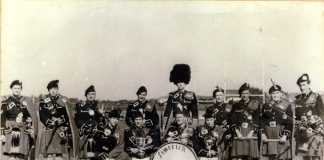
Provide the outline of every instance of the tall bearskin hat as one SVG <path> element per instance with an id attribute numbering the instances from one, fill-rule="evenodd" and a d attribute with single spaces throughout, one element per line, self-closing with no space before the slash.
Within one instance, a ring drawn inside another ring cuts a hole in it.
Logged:
<path id="1" fill-rule="evenodd" d="M 53 80 L 49 82 L 47 86 L 48 91 L 49 90 L 53 88 L 58 88 L 58 86 L 59 80 Z"/>
<path id="2" fill-rule="evenodd" d="M 191 78 L 191 70 L 189 65 L 187 64 L 175 64 L 173 67 L 173 68 L 170 73 L 170 76 L 169 81 L 174 83 L 175 84 L 179 83 L 180 82 L 185 82 L 183 83 L 188 84 L 190 82 Z"/>
<path id="3" fill-rule="evenodd" d="M 15 80 L 11 82 L 13 83 L 10 84 L 10 88 L 11 88 L 16 85 L 18 85 L 22 87 L 22 82 L 19 80 Z"/>
<path id="4" fill-rule="evenodd" d="M 297 86 L 298 85 L 302 82 L 308 81 L 306 82 L 310 83 L 310 79 L 308 74 L 306 73 L 305 73 L 303 74 L 298 78 L 296 84 L 297 82 Z"/>
<path id="5" fill-rule="evenodd" d="M 85 92 L 85 96 L 88 96 L 86 95 L 90 92 L 96 92 L 95 89 L 94 85 L 92 85 L 88 87 Z"/>

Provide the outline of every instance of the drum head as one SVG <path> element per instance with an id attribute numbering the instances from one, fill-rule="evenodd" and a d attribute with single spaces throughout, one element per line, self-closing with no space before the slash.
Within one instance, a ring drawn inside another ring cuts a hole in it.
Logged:
<path id="1" fill-rule="evenodd" d="M 173 143 L 168 143 L 161 146 L 156 152 L 152 160 L 179 160 L 179 158 L 187 160 L 198 160 L 198 159 L 194 151 L 191 147 L 179 143 L 171 142 Z"/>

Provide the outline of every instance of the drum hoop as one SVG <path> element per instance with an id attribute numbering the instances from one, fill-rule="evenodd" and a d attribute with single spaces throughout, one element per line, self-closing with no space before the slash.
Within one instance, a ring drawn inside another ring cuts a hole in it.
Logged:
<path id="1" fill-rule="evenodd" d="M 157 154 L 159 149 L 164 147 L 165 146 L 169 144 L 179 144 L 184 146 L 190 150 L 193 154 L 196 160 L 199 160 L 199 158 L 196 154 L 193 148 L 187 145 L 183 144 L 179 142 L 170 142 L 166 143 L 160 146 L 158 150 L 154 153 L 152 158 L 151 159 L 153 160 L 156 155 Z"/>

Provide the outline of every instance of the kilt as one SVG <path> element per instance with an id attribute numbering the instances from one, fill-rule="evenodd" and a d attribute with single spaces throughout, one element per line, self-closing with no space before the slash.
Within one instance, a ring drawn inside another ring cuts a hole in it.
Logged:
<path id="1" fill-rule="evenodd" d="M 85 136 L 82 136 L 80 139 L 80 158 L 92 158 L 96 156 L 95 149 L 95 143 L 96 143 L 94 139 L 93 138 L 89 138 Z"/>
<path id="2" fill-rule="evenodd" d="M 28 153 L 30 149 L 30 138 L 29 134 L 25 133 L 22 125 L 14 121 L 6 121 L 6 127 L 9 128 L 14 128 L 17 130 L 15 131 L 11 129 L 5 132 L 5 143 L 3 149 L 3 153 L 7 155 L 13 154 L 28 155 Z M 18 145 L 14 143 L 17 143 L 17 141 L 15 142 L 13 141 L 18 140 Z"/>
<path id="3" fill-rule="evenodd" d="M 232 144 L 231 158 L 232 157 L 246 157 L 257 158 L 259 157 L 258 140 L 257 138 L 245 139 L 234 138 Z M 243 129 L 245 128 L 241 128 L 242 135 L 245 136 L 251 131 L 249 128 Z"/>
<path id="4" fill-rule="evenodd" d="M 232 148 L 231 157 L 245 157 L 245 156 L 253 158 L 257 158 L 259 157 L 258 144 L 258 140 L 256 139 L 234 139 Z"/>
<path id="5" fill-rule="evenodd" d="M 262 144 L 263 153 L 262 154 L 266 156 L 269 156 L 278 155 L 279 151 L 278 147 L 279 143 L 278 141 L 264 141 Z M 271 127 L 267 126 L 269 127 L 265 127 L 264 132 L 268 139 L 279 140 L 280 138 L 280 128 L 278 127 Z"/>
<path id="6" fill-rule="evenodd" d="M 50 139 L 54 130 L 52 129 L 44 129 L 40 137 L 40 142 L 41 146 L 40 150 L 41 154 L 45 155 L 52 154 L 62 154 L 67 153 L 66 146 L 65 144 L 61 144 L 62 139 L 59 134 L 59 129 L 57 130 L 56 131 L 53 136 L 52 142 L 49 144 Z M 47 145 L 48 147 L 47 152 L 46 149 Z"/>
<path id="7" fill-rule="evenodd" d="M 318 135 L 314 135 L 314 136 L 308 138 L 307 142 L 299 141 L 300 140 L 296 139 L 296 151 L 298 156 L 308 157 L 312 156 L 317 157 L 322 157 L 323 147 L 323 137 L 322 137 Z"/>

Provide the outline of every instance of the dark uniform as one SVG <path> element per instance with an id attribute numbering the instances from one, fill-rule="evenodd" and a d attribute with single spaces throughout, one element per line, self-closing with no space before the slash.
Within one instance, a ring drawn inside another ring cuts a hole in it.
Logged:
<path id="1" fill-rule="evenodd" d="M 102 116 L 101 115 L 98 111 L 97 107 L 98 103 L 98 101 L 94 100 L 88 100 L 88 99 L 85 101 L 81 101 L 76 104 L 76 111 L 74 119 L 75 119 L 75 123 L 78 129 L 79 129 L 80 141 L 80 154 L 81 158 L 91 158 L 95 157 L 95 140 L 94 142 L 95 128 L 97 127 L 97 123 L 98 117 Z M 91 86 L 87 88 L 85 92 L 85 96 L 87 96 L 89 92 L 95 92 L 95 88 L 92 84 Z"/>
<path id="2" fill-rule="evenodd" d="M 126 114 L 126 123 L 129 127 L 134 126 L 134 120 L 133 122 L 135 112 L 140 112 L 144 115 L 145 123 L 146 127 L 154 128 L 158 126 L 159 122 L 159 117 L 155 106 L 153 106 L 147 101 L 146 101 L 142 103 L 140 101 L 136 101 L 128 106 Z"/>
<path id="3" fill-rule="evenodd" d="M 135 125 L 125 130 L 124 137 L 124 143 L 125 141 L 124 148 L 125 152 L 132 158 L 142 159 L 150 157 L 158 148 L 160 145 L 160 132 L 159 128 L 149 128 L 144 125 L 141 127 Z M 138 112 L 134 114 L 134 120 L 138 117 L 144 118 L 141 112 Z M 132 152 L 133 149 L 137 150 L 137 152 Z"/>
<path id="4" fill-rule="evenodd" d="M 128 106 L 126 114 L 126 123 L 128 126 L 129 127 L 134 126 L 134 121 L 133 121 L 135 113 L 137 112 L 141 112 L 144 117 L 146 127 L 155 128 L 159 123 L 159 116 L 156 109 L 155 105 L 150 104 L 145 98 L 146 98 L 147 90 L 145 86 L 141 86 L 137 91 L 136 93 L 138 97 L 138 100 Z M 140 93 L 141 94 L 144 93 L 145 95 L 144 97 L 140 97 Z"/>
<path id="5" fill-rule="evenodd" d="M 178 108 L 174 111 L 175 117 L 179 114 L 182 114 L 184 119 L 183 120 L 181 124 L 177 123 L 177 119 L 175 119 L 173 123 L 171 123 L 164 136 L 164 142 L 178 142 L 188 146 L 193 147 L 194 137 L 194 129 L 188 124 L 187 119 L 188 119 L 185 115 L 185 111 Z"/>
<path id="6" fill-rule="evenodd" d="M 6 100 L 2 101 L 1 112 L 1 128 L 4 129 L 5 144 L 3 147 L 3 151 L 4 155 L 8 155 L 10 157 L 14 157 L 23 159 L 27 157 L 29 153 L 33 140 L 33 130 L 32 119 L 31 115 L 26 107 L 30 107 L 26 100 L 24 96 L 9 96 Z M 10 88 L 14 85 L 18 85 L 22 86 L 21 81 L 13 81 Z"/>
<path id="7" fill-rule="evenodd" d="M 288 101 L 281 100 L 276 102 L 276 101 L 271 100 L 269 103 L 265 104 L 262 110 L 262 115 L 261 119 L 262 125 L 262 154 L 267 157 L 271 159 L 292 159 L 292 139 L 293 119 L 293 115 L 291 106 Z M 277 85 L 270 87 L 269 93 L 276 91 L 281 91 L 281 87 Z"/>
<path id="8" fill-rule="evenodd" d="M 177 91 L 171 92 L 169 94 L 166 107 L 164 113 L 164 117 L 167 118 L 165 124 L 164 128 L 167 128 L 170 118 L 170 117 L 173 112 L 173 117 L 176 110 L 179 109 L 183 112 L 185 116 L 191 118 L 187 120 L 189 120 L 189 124 L 191 124 L 192 120 L 194 119 L 198 121 L 198 102 L 195 93 L 191 91 L 188 91 L 184 89 L 180 90 L 178 89 Z M 173 66 L 173 68 L 170 73 L 170 82 L 174 83 L 176 85 L 179 83 L 189 84 L 191 77 L 191 73 L 190 66 L 186 64 L 177 64 Z"/>
<path id="9" fill-rule="evenodd" d="M 109 119 L 106 121 L 102 121 L 101 120 L 100 125 L 97 126 L 96 132 L 94 138 L 95 143 L 96 159 L 103 160 L 104 160 L 109 157 L 112 157 L 108 154 L 117 146 L 119 139 L 119 133 L 117 127 L 119 126 L 115 125 L 112 125 L 109 121 Z M 108 113 L 109 114 L 109 118 L 113 118 L 119 119 L 120 117 L 120 111 L 118 110 L 113 110 Z M 106 119 L 108 117 L 102 117 Z"/>
<path id="10" fill-rule="evenodd" d="M 302 157 L 305 159 L 323 159 L 323 126 L 322 121 L 324 117 L 324 107 L 322 98 L 319 94 L 311 91 L 307 94 L 301 94 L 296 96 L 295 105 L 296 103 L 295 111 L 296 121 L 296 151 L 297 155 Z M 297 85 L 300 85 L 300 83 L 305 82 L 310 83 L 310 80 L 308 74 L 303 74 L 297 81 Z"/>
<path id="11" fill-rule="evenodd" d="M 99 115 L 100 117 L 101 115 L 97 109 L 98 101 L 94 100 L 95 101 L 81 101 L 76 104 L 76 108 L 75 121 L 78 129 L 79 127 L 79 130 L 82 126 L 84 124 L 89 121 L 93 120 L 97 120 Z"/>
<path id="12" fill-rule="evenodd" d="M 296 108 L 297 111 L 297 109 L 301 112 L 299 113 L 304 112 L 299 118 L 301 120 L 297 120 L 296 127 L 296 151 L 297 155 L 305 158 L 306 159 L 319 159 L 322 157 L 324 129 L 322 120 L 319 116 L 315 115 L 312 114 L 312 112 L 311 108 L 302 107 L 298 108 Z"/>
<path id="13" fill-rule="evenodd" d="M 225 131 L 223 127 L 223 126 L 218 125 L 214 124 L 216 126 L 209 126 L 209 125 L 205 123 L 204 125 L 197 127 L 194 133 L 194 135 L 193 146 L 198 157 L 205 157 L 209 158 L 218 157 L 220 158 L 223 150 L 225 149 L 221 147 L 221 146 L 223 135 Z M 205 119 L 210 118 L 214 118 L 214 116 L 212 112 L 206 112 L 205 115 Z"/>
<path id="14" fill-rule="evenodd" d="M 322 98 L 319 94 L 312 91 L 311 91 L 307 94 L 300 94 L 295 97 L 297 99 L 295 100 L 296 106 L 296 118 L 299 118 L 303 113 L 299 111 L 299 108 L 302 107 L 309 107 L 311 110 L 313 114 L 318 116 L 322 119 L 324 119 L 324 106 Z M 297 84 L 302 83 L 300 82 L 307 81 L 309 84 L 310 82 L 308 74 L 304 74 L 297 80 Z"/>
<path id="15" fill-rule="evenodd" d="M 164 141 L 167 142 L 179 142 L 181 143 L 192 147 L 193 145 L 193 137 L 194 129 L 185 124 L 181 126 L 179 125 L 175 122 L 172 122 L 170 126 L 166 133 L 165 138 L 164 136 Z"/>
<path id="16" fill-rule="evenodd" d="M 323 101 L 320 94 L 319 96 L 319 94 L 312 91 L 310 93 L 306 95 L 307 94 L 300 94 L 295 97 L 297 99 L 295 100 L 296 106 L 296 118 L 298 118 L 299 119 L 301 115 L 303 115 L 302 109 L 300 108 L 305 107 L 309 107 L 313 114 L 316 115 L 317 115 L 323 119 L 324 117 L 324 108 Z"/>
<path id="17" fill-rule="evenodd" d="M 42 96 L 40 100 L 39 114 L 41 123 L 45 126 L 45 130 L 43 132 L 40 138 L 41 149 L 41 153 L 45 158 L 49 155 L 60 156 L 67 152 L 67 147 L 72 147 L 72 139 L 69 116 L 67 112 L 67 98 L 61 95 L 52 96 L 48 94 L 49 95 Z M 47 88 L 50 89 L 54 87 L 58 87 L 58 80 L 50 82 Z"/>
<path id="18" fill-rule="evenodd" d="M 187 117 L 191 117 L 195 119 L 199 118 L 198 117 L 198 104 L 196 96 L 194 92 L 183 90 L 185 91 L 177 91 L 169 93 L 169 97 L 168 99 L 166 108 L 164 114 L 165 117 L 169 117 L 172 111 L 173 114 L 174 112 L 177 108 L 181 110 L 183 110 L 185 116 Z"/>
<path id="19" fill-rule="evenodd" d="M 216 103 L 208 107 L 207 108 L 205 112 L 207 113 L 211 112 L 212 113 L 216 123 L 218 125 L 224 126 L 224 127 L 228 125 L 228 122 L 230 118 L 230 111 L 232 107 L 232 106 L 226 103 Z"/>
<path id="20" fill-rule="evenodd" d="M 260 121 L 259 123 L 260 117 L 260 112 L 261 104 L 259 101 L 250 99 L 246 103 L 244 100 L 240 100 L 238 103 L 234 104 L 231 112 L 230 125 L 231 125 L 230 129 L 233 135 L 232 136 L 233 138 L 231 156 L 233 158 L 250 158 L 257 159 L 259 156 L 258 142 L 259 133 Z M 240 87 L 239 92 L 240 96 L 244 90 L 249 90 L 249 85 L 246 83 Z"/>

